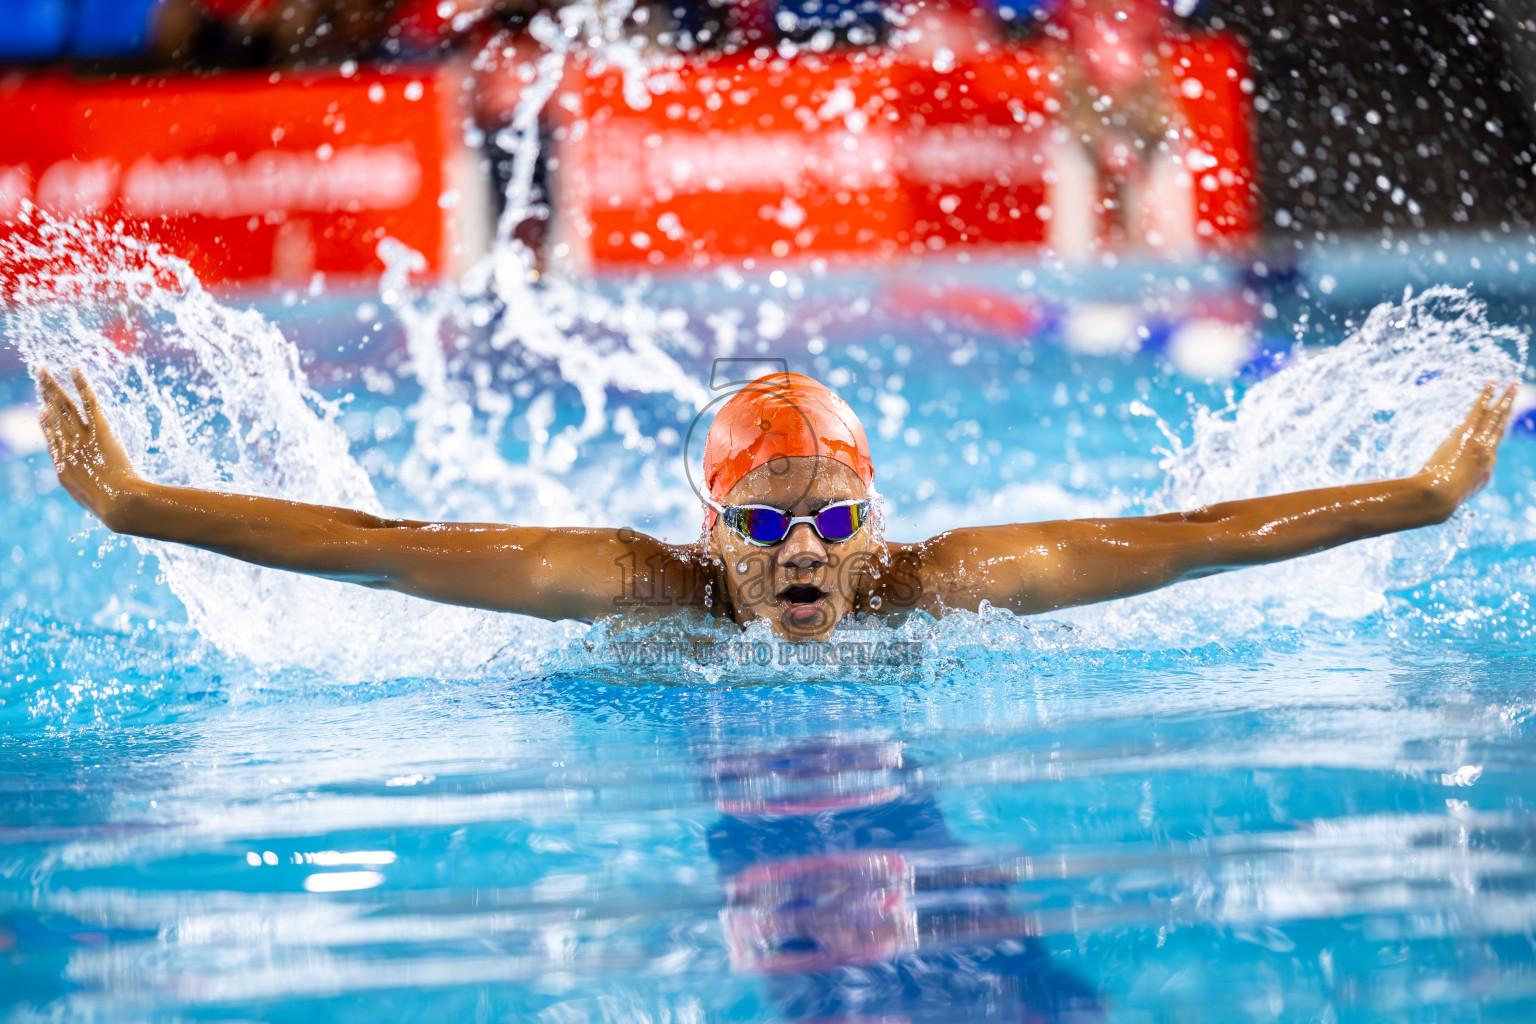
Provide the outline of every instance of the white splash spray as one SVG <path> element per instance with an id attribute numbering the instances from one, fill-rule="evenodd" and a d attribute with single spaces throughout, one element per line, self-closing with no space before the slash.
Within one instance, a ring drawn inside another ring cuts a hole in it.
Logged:
<path id="1" fill-rule="evenodd" d="M 681 309 L 656 308 L 636 286 L 613 298 L 583 282 L 535 271 L 534 255 L 513 236 L 520 221 L 537 213 L 532 187 L 539 110 L 553 94 L 575 49 L 623 68 L 630 104 L 648 104 L 645 62 L 623 36 L 628 6 L 587 3 L 536 18 L 532 32 L 545 48 L 535 83 L 525 93 L 510 130 L 515 167 L 495 248 L 459 280 L 423 294 L 407 283 L 419 255 L 386 241 L 381 296 L 405 329 L 417 399 L 408 413 L 414 435 L 395 477 L 421 513 L 539 525 L 685 520 L 697 509 L 671 451 L 658 452 L 636 478 L 632 460 L 593 460 L 590 443 L 605 437 L 634 441 L 633 417 L 608 409 L 611 394 L 666 395 L 685 413 L 707 404 L 707 388 L 679 360 L 705 351 Z M 155 480 L 383 511 L 367 473 L 350 455 L 337 410 L 308 385 L 295 347 L 255 312 L 233 310 L 204 291 L 183 262 L 98 225 L 51 223 L 38 216 L 38 233 L 6 241 L 0 260 L 46 262 L 53 276 L 21 287 L 10 327 L 28 365 L 82 365 L 97 385 L 138 466 Z M 1440 288 L 1377 313 L 1340 348 L 1304 353 L 1229 409 L 1196 411 L 1191 443 L 1177 445 L 1163 464 L 1169 478 L 1152 503 L 1163 509 L 1404 473 L 1417 467 L 1487 379 L 1511 377 L 1525 357 L 1523 335 L 1489 325 L 1481 308 L 1460 292 Z M 586 630 L 581 626 L 469 611 L 262 569 L 183 547 L 145 542 L 196 629 L 227 651 L 263 664 L 300 666 L 346 679 L 533 669 Z M 1248 635 L 1322 615 L 1351 618 L 1382 608 L 1389 590 L 1435 570 L 1454 550 L 1454 527 L 1359 544 L 1301 561 L 1188 584 L 1163 594 L 1063 615 L 1106 644 L 1182 644 Z M 937 627 L 905 627 L 935 645 L 982 631 L 1016 647 L 1022 634 L 987 617 L 958 617 Z M 504 456 L 505 431 L 518 411 L 534 430 L 526 461 Z M 580 419 L 555 430 L 556 410 L 573 406 L 579 400 Z M 111 335 L 126 324 L 136 344 L 118 345 Z"/>
<path id="2" fill-rule="evenodd" d="M 381 295 L 405 329 L 419 399 L 409 412 L 415 441 L 396 477 L 419 507 L 457 518 L 494 518 L 533 524 L 604 522 L 616 474 L 586 467 L 574 486 L 567 479 L 584 445 L 610 427 L 605 408 L 609 391 L 670 394 L 690 413 L 705 403 L 703 386 L 666 351 L 667 345 L 689 348 L 685 314 L 644 304 L 636 289 L 615 301 L 576 281 L 554 281 L 534 288 L 533 255 L 512 236 L 519 221 L 535 211 L 530 190 L 539 110 L 558 85 L 568 54 L 576 45 L 625 69 L 627 80 L 644 84 L 643 67 L 622 34 L 629 4 L 579 4 L 536 19 L 534 34 L 546 47 L 539 78 L 514 115 L 515 169 L 497 244 L 460 280 L 426 293 L 412 292 L 406 280 L 420 256 L 387 240 Z M 324 400 L 305 379 L 297 348 L 256 312 L 233 310 L 205 291 L 184 262 L 97 222 L 60 223 L 31 208 L 25 228 L 0 244 L 0 264 L 47 269 L 14 288 L 10 334 L 29 367 L 80 365 L 94 383 L 139 471 L 157 481 L 383 512 L 369 476 L 350 455 L 337 404 Z M 191 625 L 225 650 L 260 664 L 301 667 L 347 679 L 466 674 L 493 663 L 498 671 L 517 671 L 584 627 L 434 605 L 400 596 L 255 567 L 178 545 L 135 541 L 159 560 L 164 581 L 186 606 Z M 527 400 L 530 410 L 553 409 L 558 388 L 574 387 L 584 410 L 580 422 L 536 440 L 526 465 L 509 461 L 499 451 L 512 406 L 509 380 L 554 379 Z M 676 514 L 693 504 L 681 482 L 644 474 L 630 483 L 629 517 Z"/>
<path id="3" fill-rule="evenodd" d="M 22 233 L 0 245 L 0 261 L 44 261 L 51 274 L 18 287 L 8 329 L 29 367 L 83 367 L 140 473 L 159 482 L 382 511 L 369 477 L 349 454 L 346 436 L 337 423 L 338 408 L 309 387 L 293 344 L 255 311 L 233 311 L 206 292 L 183 262 L 90 223 L 58 224 L 39 217 L 35 237 Z M 136 540 L 141 549 L 157 557 L 164 581 L 185 605 L 191 625 L 222 648 L 259 664 L 298 665 L 345 679 L 470 671 L 516 640 L 555 639 L 576 628 L 413 601 L 409 598 L 257 567 L 179 545 Z"/>
<path id="4" fill-rule="evenodd" d="M 1171 449 L 1161 463 L 1167 478 L 1148 503 L 1152 513 L 1196 508 L 1218 502 L 1355 482 L 1403 477 L 1416 471 L 1466 413 L 1486 382 L 1517 380 L 1528 355 L 1525 332 L 1490 323 L 1482 304 L 1462 290 L 1441 287 L 1376 308 L 1360 328 L 1337 347 L 1296 351 L 1283 369 L 1252 387 L 1228 409 L 1194 409 L 1192 440 L 1185 445 L 1169 431 Z M 1466 511 L 1447 525 L 1359 542 L 1306 558 L 1190 582 L 1160 593 L 1081 610 L 1063 617 L 1103 632 L 1111 643 L 1196 644 L 1297 625 L 1315 616 L 1354 619 L 1385 608 L 1388 592 L 1428 578 L 1454 555 Z"/>

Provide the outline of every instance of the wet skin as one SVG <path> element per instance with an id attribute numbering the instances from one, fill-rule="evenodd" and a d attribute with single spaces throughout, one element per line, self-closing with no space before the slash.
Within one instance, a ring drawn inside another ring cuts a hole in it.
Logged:
<path id="1" fill-rule="evenodd" d="M 797 524 L 782 544 L 766 548 L 750 545 L 720 522 L 699 542 L 677 546 L 625 529 L 572 529 L 392 520 L 346 509 L 156 484 L 137 475 L 82 374 L 73 372 L 79 403 L 45 370 L 38 372 L 44 432 L 63 488 L 115 532 L 201 547 L 249 562 L 464 605 L 553 619 L 662 614 L 696 608 L 743 624 L 760 617 L 786 639 L 823 639 L 848 613 L 975 610 L 984 602 L 1025 615 L 1127 596 L 1235 568 L 1284 560 L 1357 540 L 1442 522 L 1490 478 L 1517 388 L 1489 385 L 1420 471 L 1410 477 L 1229 502 L 1182 513 L 955 529 L 916 544 L 886 544 L 872 521 L 843 543 L 824 542 L 808 524 Z M 806 516 L 833 501 L 867 496 L 861 480 L 842 463 L 816 458 L 783 458 L 757 468 L 736 483 L 722 504 L 769 504 Z"/>
<path id="2" fill-rule="evenodd" d="M 845 615 L 858 610 L 871 610 L 871 597 L 883 589 L 880 584 L 890 556 L 873 523 L 865 523 L 855 535 L 841 542 L 825 542 L 808 523 L 796 524 L 780 544 L 767 548 L 750 543 L 722 521 L 716 521 L 704 541 L 705 553 L 723 576 L 728 607 L 738 623 L 765 618 L 780 636 L 796 639 L 822 639 Z M 789 512 L 794 516 L 811 516 L 830 503 L 869 497 L 866 487 L 853 470 L 834 459 L 814 457 L 779 458 L 755 469 L 738 481 L 720 503 L 727 505 L 766 504 Z"/>

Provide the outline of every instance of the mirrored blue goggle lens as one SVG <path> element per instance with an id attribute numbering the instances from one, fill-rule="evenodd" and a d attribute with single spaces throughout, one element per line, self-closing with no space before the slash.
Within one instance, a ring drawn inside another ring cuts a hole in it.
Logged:
<path id="1" fill-rule="evenodd" d="M 742 509 L 739 513 L 738 528 L 742 534 L 755 543 L 762 544 L 772 544 L 780 541 L 787 535 L 789 517 L 782 513 L 765 509 Z"/>
<path id="2" fill-rule="evenodd" d="M 815 524 L 818 532 L 824 540 L 836 542 L 848 539 L 858 531 L 863 521 L 863 508 L 859 505 L 844 505 L 824 509 L 815 516 Z"/>

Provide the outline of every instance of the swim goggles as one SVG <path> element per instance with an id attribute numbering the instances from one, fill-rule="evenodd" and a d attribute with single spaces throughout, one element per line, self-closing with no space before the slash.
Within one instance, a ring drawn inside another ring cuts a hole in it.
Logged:
<path id="1" fill-rule="evenodd" d="M 851 499 L 827 505 L 811 516 L 793 517 L 786 511 L 767 505 L 723 506 L 706 498 L 706 503 L 718 513 L 725 523 L 749 543 L 759 546 L 773 546 L 783 541 L 795 525 L 808 522 L 823 541 L 834 543 L 848 540 L 861 529 L 869 516 L 870 499 Z"/>

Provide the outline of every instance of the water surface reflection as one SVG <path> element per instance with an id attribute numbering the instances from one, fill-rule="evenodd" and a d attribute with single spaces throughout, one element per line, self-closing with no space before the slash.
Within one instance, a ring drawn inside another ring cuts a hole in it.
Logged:
<path id="1" fill-rule="evenodd" d="M 709 767 L 721 816 L 709 831 L 709 848 L 724 881 L 728 904 L 720 915 L 733 971 L 763 974 L 775 1005 L 788 1021 L 939 1021 L 1088 1021 L 1100 1019 L 1098 998 L 1084 980 L 1054 965 L 1025 918 L 1013 912 L 1005 869 L 966 864 L 965 848 L 953 839 L 935 795 L 907 782 L 908 765 L 900 742 L 844 741 L 834 737 L 796 744 L 773 752 L 714 758 Z"/>

